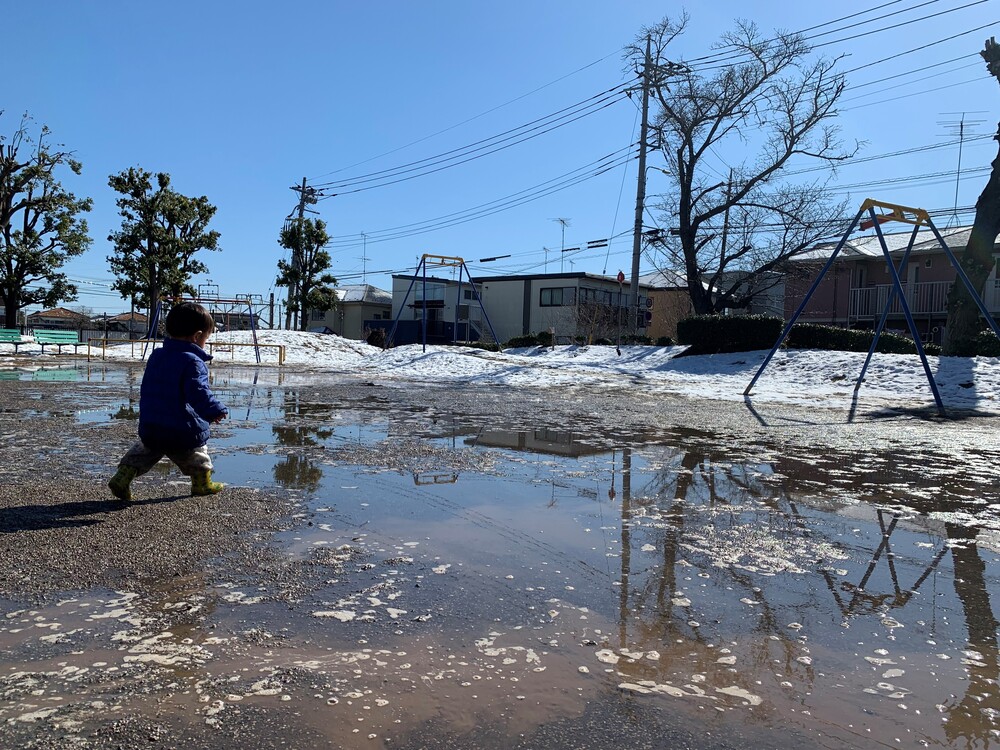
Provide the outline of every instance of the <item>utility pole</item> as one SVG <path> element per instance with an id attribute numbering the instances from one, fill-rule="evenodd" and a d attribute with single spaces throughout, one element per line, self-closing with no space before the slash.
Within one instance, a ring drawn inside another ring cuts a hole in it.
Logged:
<path id="1" fill-rule="evenodd" d="M 307 203 L 311 204 L 317 202 L 313 195 L 315 191 L 307 186 L 307 178 L 303 177 L 301 186 L 295 186 L 290 189 L 299 193 L 299 201 L 297 209 L 298 234 L 296 244 L 292 251 L 292 260 L 293 278 L 288 290 L 285 327 L 290 330 L 294 324 L 294 329 L 299 329 L 299 315 L 302 314 L 304 323 L 306 311 L 302 309 L 302 304 L 295 304 L 299 301 L 301 286 L 301 275 L 303 271 L 303 264 L 304 216 Z"/>
<path id="2" fill-rule="evenodd" d="M 641 126 L 640 130 L 637 191 L 634 226 L 629 308 L 629 330 L 635 333 L 638 327 L 638 294 L 640 257 L 642 246 L 642 232 L 646 182 L 646 161 L 648 130 L 648 111 L 650 80 L 652 67 L 651 58 L 651 39 L 647 35 L 647 40 L 642 78 Z"/>

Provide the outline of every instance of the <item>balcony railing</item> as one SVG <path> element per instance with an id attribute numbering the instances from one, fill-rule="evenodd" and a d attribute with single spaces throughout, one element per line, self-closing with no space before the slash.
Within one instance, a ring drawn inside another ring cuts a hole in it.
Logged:
<path id="1" fill-rule="evenodd" d="M 947 297 L 952 284 L 949 280 L 937 282 L 922 282 L 902 285 L 905 298 L 912 314 L 919 316 L 945 315 L 947 311 Z M 850 294 L 850 317 L 856 319 L 871 319 L 880 317 L 894 286 L 886 284 L 860 288 L 852 288 Z M 984 300 L 990 313 L 994 313 L 1000 310 L 1000 281 L 989 280 L 984 291 Z M 903 312 L 900 300 L 896 296 L 888 314 L 902 316 Z"/>

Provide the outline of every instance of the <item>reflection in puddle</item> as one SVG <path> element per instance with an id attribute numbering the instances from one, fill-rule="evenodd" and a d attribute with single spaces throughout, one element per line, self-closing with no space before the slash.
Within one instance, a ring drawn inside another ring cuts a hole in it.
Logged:
<path id="1" fill-rule="evenodd" d="M 0 720 L 16 720 L 55 708 L 51 716 L 87 722 L 87 710 L 63 714 L 66 695 L 115 702 L 118 680 L 167 669 L 171 702 L 214 727 L 237 721 L 236 705 L 289 711 L 330 743 L 350 747 L 369 737 L 376 746 L 435 746 L 423 738 L 428 727 L 441 727 L 440 745 L 457 738 L 476 747 L 544 746 L 540 733 L 553 722 L 573 727 L 560 746 L 575 746 L 596 716 L 622 733 L 648 719 L 690 721 L 718 736 L 763 732 L 768 745 L 989 747 L 1000 742 L 1000 673 L 995 606 L 1000 540 L 998 474 L 989 451 L 955 456 L 924 450 L 819 452 L 812 446 L 745 444 L 681 427 L 637 437 L 548 428 L 512 432 L 483 427 L 475 417 L 392 411 L 393 404 L 370 398 L 335 404 L 311 401 L 292 388 L 229 386 L 226 396 L 247 411 L 212 442 L 219 476 L 232 483 L 293 489 L 303 504 L 291 530 L 275 535 L 268 574 L 186 582 L 145 600 L 130 592 L 80 595 L 72 605 L 10 609 L 0 625 L 0 641 L 12 670 L 0 676 Z M 108 418 L 131 418 L 131 403 Z M 30 697 L 41 681 L 49 695 Z"/>

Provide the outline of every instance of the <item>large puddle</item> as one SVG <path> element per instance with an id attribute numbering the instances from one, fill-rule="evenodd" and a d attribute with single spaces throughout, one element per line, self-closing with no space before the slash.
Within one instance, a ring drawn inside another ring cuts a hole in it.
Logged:
<path id="1" fill-rule="evenodd" d="M 990 451 L 969 451 L 959 463 L 948 452 L 862 449 L 847 454 L 721 443 L 710 431 L 679 428 L 643 435 L 588 434 L 560 424 L 507 432 L 478 423 L 475 415 L 396 409 L 387 398 L 342 405 L 309 401 L 290 385 L 241 386 L 222 380 L 233 419 L 212 447 L 220 479 L 257 487 L 280 486 L 302 495 L 295 527 L 270 541 L 277 555 L 306 573 L 290 579 L 168 580 L 153 599 L 128 592 L 74 592 L 54 606 L 7 608 L 0 625 L 0 719 L 10 722 L 59 721 L 70 734 L 102 711 L 167 710 L 207 724 L 234 720 L 249 704 L 292 712 L 310 731 L 342 746 L 432 747 L 458 737 L 477 747 L 541 746 L 546 726 L 586 727 L 600 720 L 626 738 L 628 727 L 663 721 L 722 735 L 770 736 L 771 746 L 986 748 L 1000 743 L 1000 678 L 995 601 L 1000 594 L 1000 476 Z M 135 417 L 133 401 L 78 411 L 80 421 Z M 122 681 L 151 679 L 161 673 L 146 697 L 119 698 Z M 187 612 L 184 627 L 152 628 L 171 612 Z M 591 746 L 571 735 L 548 740 L 549 746 Z"/>

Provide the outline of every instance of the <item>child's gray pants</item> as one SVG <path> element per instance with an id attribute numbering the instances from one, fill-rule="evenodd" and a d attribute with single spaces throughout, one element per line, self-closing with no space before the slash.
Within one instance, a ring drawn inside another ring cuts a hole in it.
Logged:
<path id="1" fill-rule="evenodd" d="M 120 461 L 120 466 L 133 468 L 137 471 L 137 475 L 141 475 L 149 471 L 165 456 L 178 466 L 182 473 L 188 476 L 202 472 L 211 471 L 213 467 L 206 445 L 187 451 L 166 453 L 151 449 L 139 440 L 132 447 Z"/>

